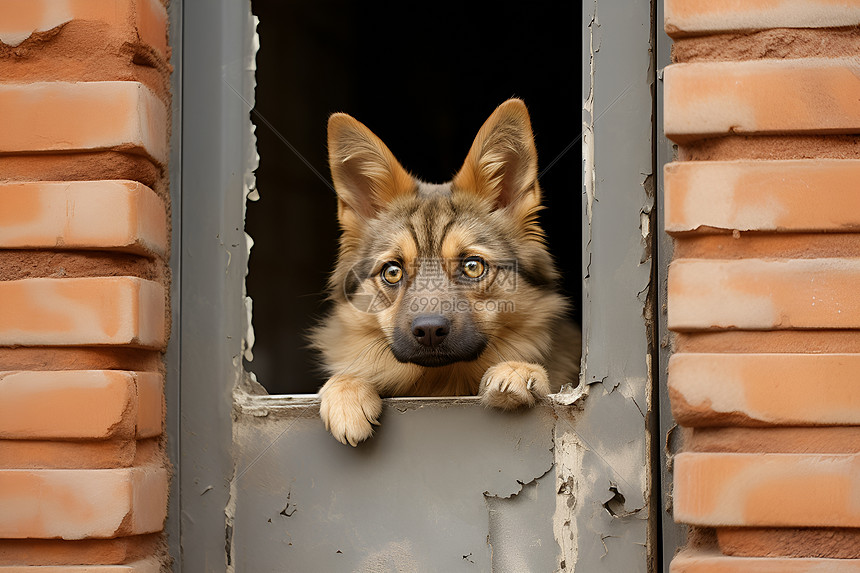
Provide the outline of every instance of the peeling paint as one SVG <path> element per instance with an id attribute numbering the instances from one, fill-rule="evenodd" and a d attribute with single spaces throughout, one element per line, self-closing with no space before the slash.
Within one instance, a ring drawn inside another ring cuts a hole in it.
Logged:
<path id="1" fill-rule="evenodd" d="M 650 565 L 648 556 L 649 444 L 647 440 L 651 375 L 651 315 L 652 241 L 654 222 L 652 131 L 652 76 L 651 29 L 645 23 L 651 22 L 651 3 L 632 6 L 597 1 L 582 5 L 583 53 L 583 206 L 585 211 L 583 315 L 584 347 L 583 387 L 588 391 L 587 399 L 579 401 L 580 410 L 570 417 L 560 418 L 556 434 L 557 491 L 556 534 L 562 544 L 565 570 L 583 572 L 647 571 Z M 571 480 L 563 465 L 575 468 Z M 572 508 L 565 506 L 573 496 Z"/>
<path id="2" fill-rule="evenodd" d="M 246 315 L 246 328 L 245 335 L 243 339 L 243 357 L 249 362 L 253 361 L 253 348 L 255 341 L 255 336 L 252 324 L 253 308 L 253 299 L 249 296 L 244 296 L 244 303 Z"/>
<path id="3" fill-rule="evenodd" d="M 650 210 L 647 211 L 643 210 L 640 214 L 640 228 L 642 237 L 644 241 L 648 240 L 650 236 Z"/>
<path id="4" fill-rule="evenodd" d="M 575 386 L 571 384 L 565 384 L 558 393 L 549 396 L 552 403 L 567 406 L 572 405 L 583 399 L 587 396 L 587 384 L 579 384 Z"/>
<path id="5" fill-rule="evenodd" d="M 507 498 L 501 498 L 494 496 L 485 496 L 489 519 L 487 541 L 491 549 L 491 567 L 493 571 L 551 571 L 556 568 L 559 548 L 552 534 L 548 518 L 543 521 L 547 524 L 543 526 L 531 522 L 536 513 L 550 514 L 555 506 L 554 495 L 540 495 L 539 488 L 551 490 L 555 482 L 551 468 L 543 475 L 523 484 L 519 492 Z"/>
<path id="6" fill-rule="evenodd" d="M 391 570 L 490 571 L 491 564 L 528 563 L 528 568 L 516 570 L 499 564 L 497 570 L 549 571 L 558 566 L 556 545 L 551 517 L 556 501 L 553 430 L 557 421 L 552 406 L 542 405 L 528 411 L 508 413 L 483 408 L 478 398 L 385 398 L 382 425 L 373 439 L 355 448 L 344 448 L 326 432 L 318 416 L 319 400 L 306 397 L 237 395 L 235 414 L 236 473 L 232 481 L 231 514 L 232 518 L 235 571 L 275 570 L 286 561 L 297 570 L 353 571 L 358 570 Z"/>
<path id="7" fill-rule="evenodd" d="M 286 562 L 295 570 L 353 571 L 358 570 L 523 571 L 634 572 L 647 570 L 648 468 L 645 418 L 649 415 L 650 360 L 643 308 L 650 294 L 651 260 L 648 246 L 653 230 L 649 140 L 639 119 L 642 105 L 651 104 L 645 61 L 638 61 L 644 32 L 630 33 L 629 26 L 650 8 L 601 4 L 607 42 L 602 42 L 596 2 L 582 7 L 588 46 L 587 93 L 583 99 L 583 150 L 585 225 L 585 366 L 579 386 L 569 386 L 533 410 L 511 413 L 483 409 L 477 398 L 386 398 L 382 424 L 373 439 L 351 449 L 334 442 L 319 421 L 319 401 L 312 397 L 262 395 L 250 373 L 235 388 L 233 408 L 234 467 L 224 530 L 228 571 L 280 570 Z M 236 368 L 252 356 L 251 300 L 245 298 L 242 351 L 233 355 Z M 252 171 L 259 159 L 253 145 L 248 146 L 243 191 L 247 201 L 258 198 Z M 258 39 L 252 31 L 245 69 L 253 71 Z M 254 242 L 246 236 L 246 256 Z M 623 162 L 604 161 L 621 154 Z M 630 10 L 640 10 L 631 21 Z"/>
<path id="8" fill-rule="evenodd" d="M 595 199 L 596 182 L 594 141 L 594 74 L 595 70 L 594 49 L 594 28 L 600 26 L 597 17 L 597 0 L 595 0 L 593 14 L 587 30 L 589 43 L 589 74 L 590 78 L 588 95 L 583 103 L 583 123 L 582 148 L 584 168 L 584 189 L 586 196 L 586 212 L 589 230 L 592 222 L 593 203 Z M 589 233 L 589 244 L 591 240 Z"/>
<path id="9" fill-rule="evenodd" d="M 256 55 L 260 47 L 259 35 L 257 31 L 260 20 L 249 12 L 248 34 L 249 42 L 246 47 L 245 60 L 245 69 L 248 82 L 243 100 L 248 106 L 249 117 L 247 122 L 249 131 L 249 142 L 245 149 L 245 157 L 246 167 L 243 177 L 243 196 L 245 200 L 243 204 L 243 230 L 247 206 L 247 201 L 257 201 L 259 197 L 259 192 L 256 186 L 255 172 L 259 165 L 259 157 L 256 144 L 256 126 L 250 119 L 250 113 L 254 103 L 254 93 L 256 86 Z M 255 336 L 253 326 L 253 301 L 247 294 L 246 284 L 243 280 L 243 295 L 246 315 L 245 330 L 243 341 L 243 356 L 249 362 L 253 361 L 253 348 L 255 341 Z M 246 277 L 248 273 L 247 262 L 254 244 L 253 239 L 247 232 L 243 232 L 245 243 L 245 255 L 246 266 L 244 271 Z"/>
<path id="10" fill-rule="evenodd" d="M 553 519 L 554 536 L 561 549 L 561 559 L 558 570 L 563 571 L 574 571 L 578 557 L 578 524 L 577 515 L 583 459 L 585 447 L 578 438 L 576 432 L 571 430 L 575 422 L 568 409 L 556 408 L 559 419 L 554 431 L 555 451 L 557 503 Z"/>
<path id="11" fill-rule="evenodd" d="M 278 514 L 288 518 L 293 516 L 298 509 L 296 505 L 291 500 L 292 489 L 287 492 L 287 499 L 285 507 Z"/>
<path id="12" fill-rule="evenodd" d="M 246 14 L 244 56 L 244 70 L 241 96 L 234 87 L 230 87 L 247 107 L 247 143 L 244 147 L 245 159 L 245 167 L 242 179 L 242 228 L 243 230 L 248 198 L 257 193 L 254 173 L 259 163 L 259 157 L 256 146 L 255 126 L 249 116 L 254 104 L 254 93 L 256 86 L 256 55 L 260 47 L 257 29 L 260 20 L 248 10 Z M 234 533 L 235 519 L 239 497 L 238 482 L 242 475 L 235 472 L 240 466 L 234 466 L 234 474 L 230 482 L 230 493 L 225 510 L 225 520 L 228 533 L 227 540 L 227 573 L 233 573 L 236 569 L 234 556 L 238 557 Z M 255 337 L 252 322 L 253 301 L 247 294 L 244 277 L 242 283 L 242 298 L 244 306 L 244 329 L 241 345 L 242 356 L 249 361 L 253 361 L 253 348 Z M 234 415 L 238 411 L 237 402 L 251 393 L 265 392 L 257 382 L 254 374 L 245 372 L 239 359 L 236 371 L 243 373 L 233 391 L 234 401 Z M 243 277 L 248 275 L 248 262 L 253 244 L 253 238 L 242 230 L 244 243 L 244 260 Z M 233 429 L 233 437 L 234 459 L 238 428 L 234 422 Z"/>
<path id="13" fill-rule="evenodd" d="M 612 497 L 607 500 L 603 505 L 606 510 L 615 518 L 625 518 L 636 514 L 644 509 L 645 505 L 631 509 L 627 509 L 625 505 L 626 500 L 623 495 L 619 490 L 617 485 L 614 484 L 609 487 L 609 491 L 612 493 Z"/>

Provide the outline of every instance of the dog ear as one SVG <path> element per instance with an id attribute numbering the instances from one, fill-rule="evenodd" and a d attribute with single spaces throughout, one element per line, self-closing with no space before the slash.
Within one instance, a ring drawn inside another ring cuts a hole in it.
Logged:
<path id="1" fill-rule="evenodd" d="M 364 125 L 347 114 L 335 113 L 328 120 L 328 140 L 329 162 L 335 189 L 338 196 L 338 218 L 345 229 L 358 229 L 364 220 L 372 218 L 386 205 L 397 196 L 414 191 L 416 185 L 414 180 L 399 163 L 384 143 Z"/>
<path id="2" fill-rule="evenodd" d="M 524 103 L 518 99 L 510 99 L 499 106 L 486 121 L 475 138 L 464 164 L 453 180 L 454 188 L 490 198 L 499 209 L 507 209 L 526 225 L 533 222 L 535 214 L 540 208 L 540 191 L 537 179 L 537 156 L 528 112 Z"/>

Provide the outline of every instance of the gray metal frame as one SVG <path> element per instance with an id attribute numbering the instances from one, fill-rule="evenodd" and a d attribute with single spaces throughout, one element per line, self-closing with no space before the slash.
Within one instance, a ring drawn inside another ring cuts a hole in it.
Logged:
<path id="1" fill-rule="evenodd" d="M 397 452 L 432 452 L 435 436 L 426 430 L 436 424 L 480 432 L 494 424 L 510 430 L 459 445 L 460 456 L 481 451 L 484 464 L 464 463 L 468 476 L 451 483 L 448 516 L 461 509 L 487 511 L 487 535 L 496 540 L 492 558 L 486 553 L 430 553 L 433 564 L 417 563 L 425 570 L 438 566 L 506 570 L 522 562 L 541 570 L 548 566 L 586 572 L 655 571 L 660 567 L 658 468 L 651 468 L 659 407 L 652 369 L 656 366 L 653 270 L 654 214 L 654 23 L 651 4 L 601 0 L 583 5 L 584 77 L 585 174 L 583 238 L 585 357 L 583 394 L 560 396 L 557 403 L 511 417 L 482 410 L 473 400 L 386 400 L 386 430 L 363 449 L 344 448 L 324 435 L 313 399 L 255 395 L 243 371 L 242 358 L 248 326 L 243 294 L 248 252 L 243 228 L 245 195 L 254 152 L 249 114 L 253 99 L 253 29 L 248 2 L 233 0 L 176 0 L 171 6 L 175 74 L 172 178 L 173 190 L 173 335 L 168 357 L 168 431 L 175 470 L 168 527 L 175 571 L 298 570 L 305 557 L 297 556 L 285 534 L 319 526 L 331 539 L 348 540 L 350 529 L 371 530 L 400 514 L 383 506 L 372 512 L 354 502 L 346 519 L 319 522 L 309 511 L 336 490 L 349 492 L 332 468 L 352 472 L 373 463 L 392 470 L 377 477 L 380 491 L 395 487 L 405 467 Z M 402 548 L 380 553 L 365 538 L 367 553 L 349 560 L 403 556 Z M 473 524 L 447 525 L 466 542 L 480 537 Z M 336 568 L 349 546 L 312 562 Z M 511 531 L 532 530 L 541 548 L 511 535 Z M 411 495 L 420 508 L 433 492 L 417 486 Z M 495 484 L 486 464 L 495 462 L 506 481 Z M 257 527 L 271 542 L 253 546 Z M 531 439 L 531 447 L 520 451 L 520 438 Z M 396 436 L 411 436 L 410 442 L 398 442 Z M 410 500 L 406 489 L 395 499 Z"/>
<path id="2" fill-rule="evenodd" d="M 588 432 L 591 446 L 583 464 L 583 472 L 611 482 L 624 499 L 623 509 L 614 515 L 598 514 L 586 526 L 600 536 L 600 545 L 591 538 L 580 545 L 579 556 L 585 571 L 644 571 L 646 566 L 655 571 L 659 563 L 658 529 L 654 528 L 652 493 L 657 481 L 652 478 L 650 436 L 656 428 L 657 418 L 652 368 L 654 360 L 653 274 L 654 192 L 653 3 L 596 0 L 583 3 L 583 205 L 583 280 L 584 382 L 592 388 L 578 427 Z M 641 516 L 641 528 L 616 519 L 617 514 Z"/>
<path id="3" fill-rule="evenodd" d="M 675 146 L 665 135 L 663 128 L 663 92 L 662 71 L 671 61 L 671 41 L 663 29 L 663 1 L 657 3 L 656 27 L 655 31 L 657 71 L 656 111 L 657 139 L 656 155 L 657 165 L 657 210 L 660 216 L 657 222 L 657 271 L 659 288 L 658 309 L 659 366 L 658 370 L 659 392 L 659 472 L 661 484 L 661 498 L 658 505 L 661 530 L 662 553 L 664 557 L 664 570 L 668 571 L 670 559 L 686 542 L 686 527 L 675 523 L 672 514 L 672 458 L 680 447 L 680 431 L 676 426 L 672 415 L 667 386 L 667 368 L 671 350 L 671 333 L 667 330 L 666 313 L 668 267 L 673 251 L 672 239 L 664 232 L 663 212 L 664 182 L 663 166 L 674 159 Z"/>
<path id="4" fill-rule="evenodd" d="M 249 126 L 249 102 L 253 101 L 253 69 L 249 69 L 248 44 L 254 38 L 249 27 L 249 3 L 235 0 L 188 0 L 174 3 L 173 16 L 181 8 L 181 47 L 177 51 L 175 35 L 173 62 L 181 72 L 180 90 L 173 103 L 181 108 L 181 122 L 174 125 L 173 149 L 180 148 L 180 160 L 171 164 L 174 174 L 179 171 L 178 197 L 174 186 L 173 213 L 179 212 L 179 226 L 173 228 L 174 244 L 180 252 L 173 260 L 174 283 L 181 291 L 173 299 L 174 314 L 179 316 L 178 328 L 172 333 L 173 347 L 179 346 L 178 364 L 172 362 L 169 395 L 174 400 L 171 430 L 171 449 L 177 456 L 171 511 L 171 520 L 179 520 L 179 533 L 171 536 L 171 547 L 179 549 L 174 569 L 194 572 L 225 571 L 229 564 L 230 529 L 225 516 L 233 470 L 232 447 L 233 392 L 243 377 L 241 359 L 245 334 L 244 281 L 248 261 L 244 230 L 244 179 L 253 142 Z"/>

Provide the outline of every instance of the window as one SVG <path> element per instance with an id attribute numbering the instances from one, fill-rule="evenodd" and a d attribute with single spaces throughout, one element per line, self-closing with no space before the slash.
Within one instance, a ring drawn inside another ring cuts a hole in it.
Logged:
<path id="1" fill-rule="evenodd" d="M 651 372 L 651 261 L 653 144 L 653 19 L 650 5 L 601 2 L 576 6 L 583 12 L 565 14 L 550 5 L 491 4 L 485 13 L 462 14 L 472 7 L 380 8 L 340 3 L 253 6 L 261 19 L 256 94 L 260 114 L 249 117 L 254 81 L 252 5 L 234 0 L 188 0 L 170 5 L 182 34 L 173 34 L 181 116 L 172 133 L 182 151 L 170 171 L 182 184 L 174 187 L 175 246 L 173 304 L 179 318 L 168 359 L 171 453 L 178 473 L 171 499 L 171 544 L 180 570 L 284 570 L 536 570 L 641 571 L 660 569 L 652 496 L 660 480 L 651 476 L 647 437 L 657 422 Z M 325 120 L 331 110 L 350 112 L 379 134 L 406 167 L 425 179 L 446 180 L 459 166 L 477 129 L 495 106 L 514 94 L 526 99 L 532 114 L 542 170 L 570 144 L 570 148 L 542 179 L 553 252 L 560 258 L 569 291 L 585 323 L 584 400 L 570 406 L 559 403 L 509 415 L 481 408 L 473 400 L 400 398 L 385 401 L 384 431 L 357 449 L 340 445 L 326 433 L 317 415 L 318 401 L 309 395 L 322 381 L 312 370 L 310 353 L 281 357 L 322 309 L 315 302 L 293 315 L 276 307 L 316 296 L 333 263 L 336 232 L 334 196 L 263 123 L 269 121 L 326 179 Z M 246 281 L 245 198 L 255 143 L 250 134 L 251 120 L 257 121 L 260 202 L 248 206 L 247 229 L 256 242 L 246 286 L 255 300 L 256 360 L 248 364 L 273 395 L 261 395 L 247 382 L 241 359 L 248 315 L 242 298 Z M 346 76 L 388 85 L 398 65 L 408 71 L 406 89 L 375 91 Z M 264 281 L 294 288 L 267 307 Z M 475 68 L 460 85 L 447 77 L 465 62 Z M 389 32 L 394 14 L 409 21 L 400 33 Z M 575 181 L 585 152 L 587 181 Z M 321 249 L 303 256 L 298 245 Z M 364 42 L 374 47 L 371 61 L 362 47 Z M 406 113 L 417 123 L 404 129 Z M 279 342 L 277 331 L 296 338 Z M 294 163 L 279 177 L 278 165 Z"/>
<path id="2" fill-rule="evenodd" d="M 477 131 L 496 106 L 514 95 L 523 99 L 529 107 L 537 144 L 545 209 L 541 221 L 549 235 L 549 246 L 563 272 L 563 289 L 575 306 L 573 319 L 579 324 L 581 246 L 578 228 L 581 215 L 579 168 L 580 160 L 579 59 L 563 56 L 576 53 L 581 43 L 577 29 L 571 25 L 578 16 L 575 4 L 507 2 L 490 6 L 449 1 L 430 4 L 390 3 L 359 3 L 339 0 L 330 2 L 252 2 L 262 46 L 257 54 L 255 124 L 260 165 L 256 172 L 260 201 L 248 205 L 246 229 L 255 242 L 249 261 L 248 292 L 254 303 L 254 361 L 246 365 L 270 393 L 314 393 L 326 381 L 315 366 L 319 358 L 307 348 L 306 332 L 326 311 L 326 281 L 335 261 L 338 235 L 336 197 L 327 186 L 330 180 L 326 146 L 326 121 L 331 112 L 349 112 L 378 135 L 407 169 L 426 182 L 448 182 L 462 164 Z"/>

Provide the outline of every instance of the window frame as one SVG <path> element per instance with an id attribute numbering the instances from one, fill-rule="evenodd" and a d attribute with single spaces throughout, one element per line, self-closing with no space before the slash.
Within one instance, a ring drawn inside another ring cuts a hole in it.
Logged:
<path id="1" fill-rule="evenodd" d="M 582 380 L 589 396 L 565 411 L 563 396 L 556 407 L 574 416 L 576 436 L 589 446 L 584 453 L 559 452 L 566 430 L 556 427 L 556 467 L 569 463 L 601 484 L 601 490 L 578 485 L 577 496 L 605 495 L 609 487 L 621 488 L 620 481 L 641 484 L 641 490 L 625 497 L 635 510 L 629 515 L 586 515 L 588 497 L 580 497 L 574 514 L 579 564 L 588 571 L 613 571 L 622 563 L 642 571 L 661 567 L 659 502 L 661 475 L 657 455 L 662 394 L 657 393 L 660 368 L 656 326 L 660 319 L 657 283 L 661 283 L 667 261 L 657 248 L 656 190 L 657 164 L 654 45 L 659 1 L 632 8 L 601 0 L 583 6 L 583 100 L 591 107 L 583 112 L 586 191 L 583 195 L 583 364 Z M 167 357 L 169 450 L 175 467 L 168 530 L 176 570 L 227 570 L 231 565 L 232 522 L 225 514 L 232 501 L 234 415 L 241 404 L 281 407 L 314 404 L 314 397 L 264 396 L 247 376 L 242 363 L 250 317 L 244 289 L 249 249 L 244 230 L 245 196 L 253 185 L 254 139 L 249 113 L 253 105 L 255 28 L 249 2 L 186 0 L 171 3 L 171 43 L 174 50 L 174 118 L 171 172 L 173 207 L 173 334 Z M 632 452 L 619 471 L 599 452 L 611 451 L 622 443 Z M 621 154 L 629 164 L 621 170 L 609 158 Z M 446 399 L 432 399 L 427 405 L 443 404 Z M 606 544 L 619 544 L 611 553 Z"/>

